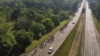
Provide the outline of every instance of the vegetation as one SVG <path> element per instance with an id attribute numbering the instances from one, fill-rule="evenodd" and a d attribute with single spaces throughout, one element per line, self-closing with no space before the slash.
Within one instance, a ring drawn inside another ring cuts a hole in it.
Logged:
<path id="1" fill-rule="evenodd" d="M 100 34 L 100 21 L 98 21 L 98 18 L 97 20 L 95 16 L 94 18 L 94 22 L 97 29 Z"/>
<path id="2" fill-rule="evenodd" d="M 73 42 L 74 38 L 76 34 L 77 30 L 79 24 L 77 23 L 76 25 L 69 35 L 60 47 L 54 55 L 55 56 L 68 56 L 69 52 Z"/>
<path id="3" fill-rule="evenodd" d="M 56 30 L 61 28 L 69 18 L 69 15 L 73 14 L 73 12 L 77 11 L 78 1 L 79 0 L 3 0 L 1 1 L 0 2 L 0 56 L 17 56 L 22 53 L 27 49 L 29 49 L 25 47 L 31 46 L 31 43 L 34 47 L 36 46 L 41 42 L 46 39 L 49 35 L 49 33 L 53 30 L 54 33 Z M 32 44 L 33 42 L 36 43 L 34 42 L 35 40 L 37 44 Z M 29 50 L 32 49 L 34 48 L 30 48 Z M 46 37 L 43 37 L 44 36 Z"/>
<path id="4" fill-rule="evenodd" d="M 94 21 L 98 31 L 100 32 L 100 25 L 99 27 L 100 23 L 100 0 L 94 0 L 91 2 L 90 0 L 90 8 L 92 9 L 94 17 L 95 18 Z"/>
<path id="5" fill-rule="evenodd" d="M 42 38 L 37 41 L 36 40 L 32 41 L 32 43 L 26 48 L 25 52 L 29 52 L 38 45 L 50 36 L 54 33 L 59 30 L 64 26 L 66 25 L 64 24 L 66 24 L 70 21 L 68 20 L 64 20 L 66 21 L 62 21 L 59 26 L 58 26 L 49 33 L 48 33 L 41 37 Z"/>
<path id="6" fill-rule="evenodd" d="M 90 1 L 90 7 L 92 10 L 94 15 L 95 15 L 98 20 L 100 20 L 100 0 L 91 0 L 93 1 L 88 0 Z"/>

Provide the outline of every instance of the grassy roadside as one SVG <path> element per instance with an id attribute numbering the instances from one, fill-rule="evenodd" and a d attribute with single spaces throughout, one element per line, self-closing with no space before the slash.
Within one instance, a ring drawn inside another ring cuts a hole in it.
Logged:
<path id="1" fill-rule="evenodd" d="M 98 31 L 100 34 L 100 21 L 99 21 L 94 17 L 93 16 L 93 20 Z"/>
<path id="2" fill-rule="evenodd" d="M 82 42 L 80 42 L 79 47 L 78 53 L 77 56 L 82 56 L 82 52 L 81 54 L 82 50 Z M 82 41 L 82 37 L 81 40 L 79 41 Z"/>
<path id="3" fill-rule="evenodd" d="M 83 49 L 84 49 L 84 39 L 85 39 L 84 37 L 85 37 L 85 19 L 83 17 L 85 16 L 83 14 L 81 15 L 81 20 L 84 20 L 82 22 L 83 24 L 81 33 L 80 32 L 81 36 L 80 37 L 79 49 L 78 50 L 77 56 L 83 56 L 83 52 L 85 51 Z M 83 16 L 83 17 L 82 17 Z"/>
<path id="4" fill-rule="evenodd" d="M 79 20 L 78 22 L 71 32 L 71 34 L 69 34 L 69 35 L 61 46 L 54 55 L 55 56 L 68 56 L 69 52 L 73 42 L 74 38 L 76 34 L 79 23 Z"/>
<path id="5" fill-rule="evenodd" d="M 32 43 L 26 48 L 25 52 L 29 52 L 37 46 L 42 42 L 48 38 L 49 36 L 53 34 L 64 26 L 71 20 L 72 16 L 70 16 L 69 20 L 65 20 L 61 22 L 59 26 L 54 29 L 49 33 L 41 37 L 41 39 L 37 40 L 39 41 L 33 40 Z"/>

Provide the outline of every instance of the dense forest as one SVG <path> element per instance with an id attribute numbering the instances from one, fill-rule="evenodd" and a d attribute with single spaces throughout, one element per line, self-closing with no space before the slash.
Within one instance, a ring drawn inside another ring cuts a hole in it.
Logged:
<path id="1" fill-rule="evenodd" d="M 60 22 L 65 21 L 63 20 L 67 20 L 69 19 L 69 15 L 71 15 L 75 12 L 77 11 L 78 4 L 79 0 L 0 0 L 0 56 L 17 56 L 21 53 L 24 52 L 25 48 L 34 40 L 37 40 L 41 38 L 41 36 L 42 36 L 52 31 L 55 27 L 59 26 Z M 100 9 L 100 7 L 97 8 Z M 100 6 L 99 4 L 98 6 Z"/>

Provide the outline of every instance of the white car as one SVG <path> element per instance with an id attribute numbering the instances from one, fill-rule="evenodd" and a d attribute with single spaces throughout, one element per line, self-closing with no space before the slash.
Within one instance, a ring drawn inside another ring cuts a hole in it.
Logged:
<path id="1" fill-rule="evenodd" d="M 51 54 L 53 51 L 53 47 L 50 47 L 48 51 L 48 54 Z"/>

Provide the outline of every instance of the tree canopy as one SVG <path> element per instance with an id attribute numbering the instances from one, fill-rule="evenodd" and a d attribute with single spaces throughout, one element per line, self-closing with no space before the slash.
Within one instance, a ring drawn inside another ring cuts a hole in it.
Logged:
<path id="1" fill-rule="evenodd" d="M 3 0 L 1 1 L 0 2 L 0 56 L 19 56 L 20 53 L 24 52 L 25 49 L 32 41 L 41 39 L 42 36 L 50 32 L 55 28 L 60 25 L 60 21 L 61 22 L 68 19 L 70 17 L 68 16 L 74 13 L 71 13 L 77 11 L 78 5 L 78 0 Z M 96 11 L 99 11 L 99 7 L 98 10 Z M 99 12 L 98 13 L 99 15 Z"/>

